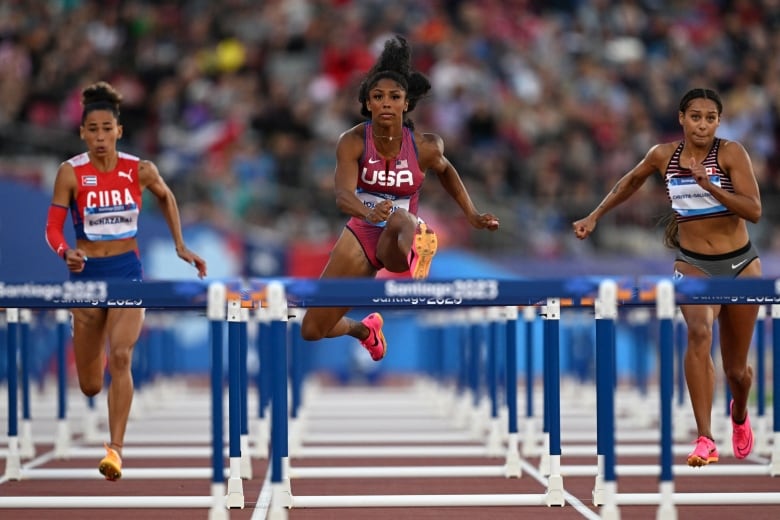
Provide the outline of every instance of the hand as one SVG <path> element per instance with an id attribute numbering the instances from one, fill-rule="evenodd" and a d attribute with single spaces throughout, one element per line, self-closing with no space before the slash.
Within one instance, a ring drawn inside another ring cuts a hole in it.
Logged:
<path id="1" fill-rule="evenodd" d="M 697 184 L 703 188 L 707 189 L 710 183 L 709 177 L 707 174 L 706 169 L 702 164 L 698 163 L 692 158 L 689 167 Z"/>
<path id="2" fill-rule="evenodd" d="M 582 240 L 588 237 L 596 227 L 596 220 L 589 216 L 574 222 L 572 225 L 575 235 L 578 239 Z"/>
<path id="3" fill-rule="evenodd" d="M 79 249 L 68 249 L 65 253 L 64 258 L 69 271 L 76 273 L 82 272 L 88 259 L 83 250 Z"/>
<path id="4" fill-rule="evenodd" d="M 374 224 L 385 221 L 389 217 L 393 207 L 393 203 L 389 200 L 384 200 L 374 205 L 364 219 L 367 221 Z"/>
<path id="5" fill-rule="evenodd" d="M 207 268 L 205 260 L 204 260 L 184 246 L 180 246 L 182 247 L 177 248 L 177 255 L 183 260 L 189 264 L 195 266 L 198 271 L 198 278 L 203 279 L 207 274 Z"/>
<path id="6" fill-rule="evenodd" d="M 498 229 L 500 225 L 499 219 L 493 215 L 488 213 L 473 214 L 469 219 L 470 224 L 475 228 L 480 229 L 486 229 L 490 231 L 494 231 Z"/>

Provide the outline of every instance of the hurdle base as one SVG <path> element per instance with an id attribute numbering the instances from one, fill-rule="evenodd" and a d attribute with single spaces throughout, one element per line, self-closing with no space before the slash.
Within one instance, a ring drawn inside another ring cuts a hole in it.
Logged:
<path id="1" fill-rule="evenodd" d="M 614 481 L 603 481 L 604 501 L 602 507 L 601 505 L 600 514 L 602 520 L 620 520 L 620 512 L 615 499 L 617 492 L 617 483 Z"/>
<path id="2" fill-rule="evenodd" d="M 8 449 L 5 467 L 5 479 L 16 481 L 21 480 L 21 463 L 19 449 L 19 440 L 17 436 L 12 436 L 8 438 Z"/>
<path id="3" fill-rule="evenodd" d="M 229 513 L 225 505 L 224 484 L 220 483 L 212 483 L 212 507 L 209 509 L 208 520 L 229 520 Z"/>
<path id="4" fill-rule="evenodd" d="M 225 498 L 226 507 L 230 509 L 243 509 L 245 506 L 245 501 L 243 492 L 242 481 L 241 477 L 232 477 L 228 479 L 227 494 Z"/>
<path id="5" fill-rule="evenodd" d="M 253 478 L 252 463 L 250 454 L 249 437 L 247 434 L 241 434 L 240 439 L 240 447 L 241 451 L 240 460 L 240 477 L 245 480 L 250 480 Z"/>
<path id="6" fill-rule="evenodd" d="M 69 459 L 70 453 L 71 437 L 69 424 L 67 419 L 59 419 L 57 425 L 56 439 L 54 448 L 55 456 L 58 460 Z"/>
<path id="7" fill-rule="evenodd" d="M 770 475 L 773 477 L 780 476 L 780 432 L 774 432 L 774 438 L 772 454 L 770 466 Z"/>
<path id="8" fill-rule="evenodd" d="M 520 456 L 518 446 L 518 433 L 511 433 L 508 437 L 508 442 L 505 463 L 505 477 L 510 478 L 519 478 L 522 476 L 522 472 L 520 462 Z"/>
<path id="9" fill-rule="evenodd" d="M 288 509 L 292 507 L 292 496 L 287 486 L 283 483 L 271 483 L 271 498 L 267 514 L 267 520 L 288 520 Z"/>
<path id="10" fill-rule="evenodd" d="M 565 503 L 563 480 L 561 475 L 551 475 L 548 479 L 548 485 L 547 492 L 545 496 L 545 503 L 548 507 L 555 506 L 563 506 Z"/>
<path id="11" fill-rule="evenodd" d="M 604 485 L 603 474 L 596 474 L 595 480 L 594 487 L 592 491 L 592 497 L 593 505 L 598 507 L 603 506 L 606 502 Z"/>

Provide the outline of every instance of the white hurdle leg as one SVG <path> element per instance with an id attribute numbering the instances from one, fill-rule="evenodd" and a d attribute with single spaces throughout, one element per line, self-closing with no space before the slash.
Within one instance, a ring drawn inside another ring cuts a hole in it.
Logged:
<path id="1" fill-rule="evenodd" d="M 677 520 L 677 509 L 674 502 L 674 482 L 661 482 L 659 487 L 660 493 L 660 503 L 656 515 L 656 520 Z"/>
<path id="2" fill-rule="evenodd" d="M 770 473 L 772 477 L 780 476 L 780 432 L 774 432 L 774 438 L 772 454 L 770 466 Z"/>
<path id="3" fill-rule="evenodd" d="M 212 506 L 209 510 L 208 520 L 227 520 L 229 517 L 229 513 L 226 507 L 225 500 L 225 486 L 221 483 L 212 483 L 211 489 L 212 491 Z"/>
<path id="4" fill-rule="evenodd" d="M 229 466 L 230 470 L 227 487 L 227 491 L 226 504 L 228 508 L 238 508 L 243 509 L 245 505 L 242 478 L 242 458 L 241 454 L 244 450 L 243 442 L 239 436 L 239 455 L 229 457 Z M 227 305 L 227 322 L 240 322 L 242 318 L 241 300 L 236 299 L 229 299 Z M 239 417 L 229 417 L 229 422 L 239 421 Z M 237 399 L 237 396 L 228 394 L 230 400 Z M 231 338 L 229 333 L 228 338 L 228 342 L 239 340 Z M 230 366 L 231 371 L 238 370 L 238 367 Z M 228 348 L 233 348 L 232 345 Z"/>
<path id="5" fill-rule="evenodd" d="M 32 459 L 35 455 L 35 449 L 33 441 L 31 420 L 27 419 L 23 419 L 20 423 L 20 456 L 25 459 Z"/>
<path id="6" fill-rule="evenodd" d="M 565 502 L 563 483 L 562 476 L 560 472 L 560 455 L 552 455 L 550 458 L 550 475 L 548 478 L 548 485 L 545 497 L 545 504 L 548 506 L 563 506 Z"/>
<path id="7" fill-rule="evenodd" d="M 593 506 L 603 506 L 606 502 L 605 493 L 606 495 L 604 477 L 604 455 L 597 455 L 597 467 L 593 491 L 592 492 Z"/>
<path id="8" fill-rule="evenodd" d="M 20 456 L 25 459 L 32 459 L 35 455 L 35 448 L 32 433 L 32 425 L 30 419 L 25 418 L 20 421 Z M 19 314 L 19 321 L 28 332 L 32 322 L 32 311 L 29 309 L 20 309 Z M 23 370 L 29 377 L 29 366 L 24 366 Z M 19 346 L 24 349 L 28 348 L 31 346 L 23 344 Z M 24 356 L 29 356 L 31 352 L 26 352 Z M 25 391 L 29 391 L 29 388 L 25 388 Z"/>

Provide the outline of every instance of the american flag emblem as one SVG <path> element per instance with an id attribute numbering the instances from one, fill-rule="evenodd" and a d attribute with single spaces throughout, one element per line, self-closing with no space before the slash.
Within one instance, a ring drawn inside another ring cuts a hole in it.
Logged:
<path id="1" fill-rule="evenodd" d="M 396 168 L 408 168 L 408 160 L 404 159 L 400 159 L 396 161 Z"/>
<path id="2" fill-rule="evenodd" d="M 82 186 L 97 186 L 97 176 L 91 175 L 86 175 L 82 177 Z"/>

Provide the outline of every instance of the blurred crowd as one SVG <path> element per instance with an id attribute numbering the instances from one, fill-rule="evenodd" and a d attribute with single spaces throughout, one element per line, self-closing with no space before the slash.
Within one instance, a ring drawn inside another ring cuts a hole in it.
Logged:
<path id="1" fill-rule="evenodd" d="M 542 258 L 558 258 L 590 251 L 595 254 L 652 255 L 664 251 L 659 238 L 668 203 L 660 181 L 645 187 L 646 194 L 604 218 L 591 242 L 575 242 L 570 224 L 597 204 L 611 185 L 635 164 L 653 143 L 679 138 L 678 99 L 691 87 L 706 86 L 720 91 L 725 105 L 719 136 L 741 141 L 750 153 L 763 195 L 764 218 L 751 235 L 762 250 L 780 250 L 780 231 L 775 229 L 780 201 L 780 0 L 394 0 L 185 0 L 0 0 L 0 156 L 16 155 L 64 158 L 84 150 L 78 138 L 80 89 L 103 78 L 123 92 L 121 149 L 154 160 L 178 197 L 185 222 L 209 222 L 224 229 L 275 240 L 331 240 L 346 220 L 336 208 L 331 188 L 338 135 L 360 120 L 357 87 L 388 37 L 400 33 L 411 41 L 414 67 L 429 76 L 434 89 L 410 116 L 419 130 L 435 132 L 445 139 L 445 153 L 458 169 L 478 207 L 502 217 L 502 233 L 471 233 L 457 208 L 433 178 L 425 184 L 420 212 L 440 234 L 442 244 Z"/>

